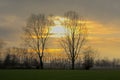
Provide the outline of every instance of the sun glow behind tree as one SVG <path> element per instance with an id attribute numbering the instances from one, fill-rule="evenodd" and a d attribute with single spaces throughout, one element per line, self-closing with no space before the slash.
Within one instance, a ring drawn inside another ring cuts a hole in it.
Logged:
<path id="1" fill-rule="evenodd" d="M 54 26 L 51 26 L 50 32 L 51 36 L 49 37 L 54 37 L 59 38 L 63 37 L 67 34 L 71 32 L 68 26 L 67 29 L 64 25 L 64 22 L 68 20 L 67 19 L 63 17 L 58 16 L 54 16 L 56 17 L 52 17 L 54 18 L 52 19 L 54 23 Z M 78 19 L 78 23 L 82 24 L 86 24 L 88 22 L 86 21 L 79 21 Z M 79 32 L 79 28 L 76 32 L 77 35 Z"/>
<path id="2" fill-rule="evenodd" d="M 54 26 L 51 27 L 50 33 L 52 34 L 51 37 L 56 37 L 57 38 L 64 37 L 65 33 L 65 28 L 62 24 L 62 23 L 64 20 L 64 18 L 62 17 L 57 16 L 53 18 Z"/>

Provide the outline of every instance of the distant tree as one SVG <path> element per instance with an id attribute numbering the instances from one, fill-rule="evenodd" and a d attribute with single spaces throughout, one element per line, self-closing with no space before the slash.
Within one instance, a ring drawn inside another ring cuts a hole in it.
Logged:
<path id="1" fill-rule="evenodd" d="M 15 54 L 12 54 L 11 57 L 11 65 L 12 67 L 16 67 L 19 63 L 19 60 Z"/>
<path id="2" fill-rule="evenodd" d="M 17 48 L 7 48 L 5 54 L 6 52 L 6 56 L 4 60 L 4 67 L 6 67 L 15 68 L 15 67 L 19 62 L 19 60 L 16 54 L 14 54 L 18 51 L 14 50 Z"/>
<path id="3" fill-rule="evenodd" d="M 83 53 L 83 67 L 87 70 L 88 70 L 92 67 L 93 67 L 96 53 L 95 49 L 94 51 L 90 46 L 86 48 L 85 49 Z"/>
<path id="4" fill-rule="evenodd" d="M 61 42 L 61 44 L 67 54 L 68 57 L 72 64 L 72 66 L 71 64 L 72 68 L 73 70 L 75 66 L 75 62 L 78 56 L 82 49 L 82 48 L 84 45 L 86 41 L 87 33 L 87 29 L 85 25 L 85 21 L 81 18 L 83 17 L 79 17 L 79 16 L 76 12 L 72 11 L 69 11 L 65 13 L 64 18 L 65 19 L 63 23 L 63 24 L 65 28 L 66 33 L 65 31 L 65 38 L 64 36 Z"/>
<path id="5" fill-rule="evenodd" d="M 10 54 L 7 54 L 4 61 L 4 67 L 7 67 L 11 65 L 11 58 Z"/>
<path id="6" fill-rule="evenodd" d="M 101 60 L 101 67 L 111 67 L 112 66 L 112 62 L 107 58 L 105 58 Z"/>
<path id="7" fill-rule="evenodd" d="M 119 67 L 120 65 L 120 59 L 115 59 L 115 57 L 112 61 L 113 68 Z"/>
<path id="8" fill-rule="evenodd" d="M 30 62 L 30 58 L 26 57 L 24 57 L 24 61 L 23 65 L 27 68 L 30 68 L 31 66 Z"/>
<path id="9" fill-rule="evenodd" d="M 46 44 L 46 42 L 49 36 L 49 27 L 52 23 L 52 21 L 48 18 L 50 17 L 48 17 L 43 14 L 39 14 L 37 15 L 33 14 L 29 17 L 26 27 L 24 27 L 24 32 L 25 32 L 24 36 L 26 37 L 24 37 L 26 45 L 30 48 L 32 49 L 30 50 L 38 54 L 39 60 L 40 64 L 39 62 L 40 69 L 43 69 L 43 57 L 45 52 L 44 52 Z"/>
<path id="10" fill-rule="evenodd" d="M 52 65 L 49 67 L 56 69 L 65 69 L 65 66 L 67 63 L 66 64 L 64 59 L 56 58 L 54 58 L 54 59 L 50 61 L 50 65 Z"/>
<path id="11" fill-rule="evenodd" d="M 96 60 L 95 62 L 95 66 L 101 68 L 106 68 L 104 69 L 111 68 L 120 68 L 120 59 L 115 58 L 111 60 L 112 59 L 108 59 L 106 56 L 105 58 Z"/>

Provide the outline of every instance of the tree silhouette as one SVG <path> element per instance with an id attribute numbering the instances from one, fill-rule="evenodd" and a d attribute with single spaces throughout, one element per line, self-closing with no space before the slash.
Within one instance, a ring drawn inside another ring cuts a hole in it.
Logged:
<path id="1" fill-rule="evenodd" d="M 4 67 L 10 66 L 11 64 L 11 58 L 10 54 L 7 54 L 4 61 Z"/>
<path id="2" fill-rule="evenodd" d="M 87 31 L 85 24 L 85 21 L 80 17 L 79 16 L 76 12 L 72 11 L 67 11 L 69 12 L 65 13 L 64 17 L 65 19 L 63 23 L 63 24 L 65 27 L 65 32 L 66 30 L 65 37 L 62 39 L 61 44 L 68 56 L 68 57 L 72 64 L 72 69 L 74 69 L 75 60 L 76 60 L 80 52 L 86 41 Z"/>
<path id="3" fill-rule="evenodd" d="M 25 40 L 26 46 L 27 44 L 29 48 L 30 47 L 33 52 L 37 53 L 39 58 L 40 63 L 39 64 L 41 65 L 39 65 L 42 70 L 43 68 L 43 60 L 44 52 L 46 44 L 47 38 L 48 40 L 49 32 L 49 26 L 50 26 L 52 22 L 50 21 L 49 17 L 48 17 L 43 14 L 39 14 L 37 15 L 33 14 L 29 17 L 26 27 L 24 27 L 25 36 Z"/>
<path id="4" fill-rule="evenodd" d="M 87 70 L 89 70 L 92 66 L 93 68 L 94 62 L 96 52 L 97 51 L 93 50 L 90 46 L 84 49 L 86 50 L 83 52 L 83 67 Z"/>

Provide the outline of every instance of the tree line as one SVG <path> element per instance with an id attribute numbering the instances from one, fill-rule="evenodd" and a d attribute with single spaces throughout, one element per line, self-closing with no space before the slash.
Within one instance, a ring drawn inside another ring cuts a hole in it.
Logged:
<path id="1" fill-rule="evenodd" d="M 33 53 L 29 52 L 25 49 L 21 48 L 14 47 L 6 49 L 6 51 L 2 54 L 6 54 L 3 60 L 3 56 L 0 56 L 0 69 L 39 69 L 39 59 L 35 58 L 38 56 Z M 85 55 L 84 55 L 81 60 L 81 56 L 80 58 L 79 56 L 75 63 L 75 67 L 73 68 L 81 70 L 82 69 L 87 69 L 85 70 L 94 69 L 120 69 L 120 59 L 116 59 L 110 60 L 106 58 L 102 59 L 95 59 L 94 57 L 90 57 L 94 55 L 89 54 L 90 50 L 88 47 L 86 51 L 85 50 Z M 44 69 L 63 69 L 67 70 L 72 69 L 71 65 L 72 65 L 70 60 L 68 58 L 58 57 L 60 58 L 53 56 L 47 55 L 43 57 L 44 65 Z"/>

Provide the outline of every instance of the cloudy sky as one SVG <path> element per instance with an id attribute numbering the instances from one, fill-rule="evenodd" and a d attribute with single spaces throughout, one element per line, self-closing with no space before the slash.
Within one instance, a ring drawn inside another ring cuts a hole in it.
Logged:
<path id="1" fill-rule="evenodd" d="M 6 41 L 9 46 L 15 46 L 20 44 L 21 40 L 20 36 L 22 35 L 22 27 L 24 27 L 26 23 L 27 18 L 33 13 L 37 14 L 40 13 L 45 13 L 46 15 L 51 14 L 53 14 L 57 16 L 61 16 L 67 11 L 72 10 L 78 12 L 80 16 L 83 16 L 86 20 L 90 22 L 87 26 L 88 26 L 89 32 L 89 44 L 98 50 L 101 56 L 103 57 L 116 58 L 120 58 L 120 0 L 0 0 L 0 39 Z M 53 43 L 56 44 L 56 42 Z"/>

